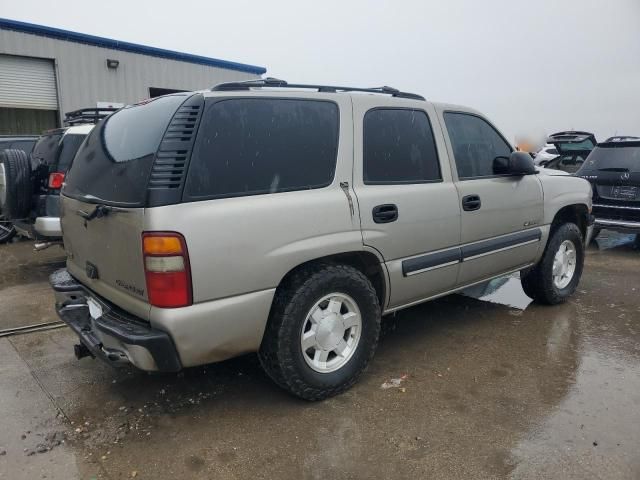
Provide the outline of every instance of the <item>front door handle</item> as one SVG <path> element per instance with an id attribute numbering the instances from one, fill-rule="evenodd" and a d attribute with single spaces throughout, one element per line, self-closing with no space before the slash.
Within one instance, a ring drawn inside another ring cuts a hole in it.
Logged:
<path id="1" fill-rule="evenodd" d="M 473 195 L 468 195 L 462 198 L 462 206 L 464 211 L 475 211 L 481 209 L 481 200 L 478 194 L 471 194 Z"/>
<path id="2" fill-rule="evenodd" d="M 372 212 L 374 223 L 388 223 L 396 221 L 398 218 L 398 207 L 394 204 L 382 204 L 384 205 L 379 205 L 373 208 Z"/>

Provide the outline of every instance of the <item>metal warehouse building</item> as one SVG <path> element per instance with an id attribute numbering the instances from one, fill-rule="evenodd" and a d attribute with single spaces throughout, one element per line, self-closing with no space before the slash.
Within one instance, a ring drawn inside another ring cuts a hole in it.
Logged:
<path id="1" fill-rule="evenodd" d="M 0 134 L 35 134 L 61 125 L 64 113 L 82 108 L 133 103 L 148 98 L 183 90 L 197 90 L 207 88 L 218 83 L 256 78 L 265 73 L 266 69 L 262 67 L 177 52 L 22 22 L 0 18 Z"/>

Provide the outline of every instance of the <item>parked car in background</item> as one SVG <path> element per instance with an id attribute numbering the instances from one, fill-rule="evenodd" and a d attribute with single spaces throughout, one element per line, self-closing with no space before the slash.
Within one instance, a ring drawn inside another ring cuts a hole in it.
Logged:
<path id="1" fill-rule="evenodd" d="M 39 137 L 29 155 L 25 151 L 13 148 L 0 151 L 0 210 L 8 221 L 12 222 L 14 230 L 21 235 L 41 241 L 35 248 L 43 248 L 52 244 L 59 243 L 62 239 L 59 216 L 59 193 L 64 181 L 66 173 L 78 149 L 97 121 L 111 113 L 117 109 L 83 109 L 66 114 L 65 123 L 71 126 L 50 130 Z"/>
<path id="2" fill-rule="evenodd" d="M 288 84 L 282 80 L 266 79 L 218 85 L 210 91 L 169 95 L 124 108 L 97 125 L 82 145 L 70 170 L 61 197 L 61 216 L 68 267 L 50 276 L 59 315 L 81 339 L 75 355 L 97 357 L 113 365 L 132 364 L 147 371 L 174 371 L 257 351 L 264 369 L 279 386 L 306 400 L 320 400 L 352 387 L 375 354 L 380 328 L 381 316 L 518 270 L 526 293 L 540 303 L 558 304 L 574 293 L 582 274 L 585 238 L 590 224 L 591 194 L 590 184 L 575 176 L 538 174 L 529 153 L 515 152 L 499 131 L 478 112 L 465 107 L 427 102 L 423 97 L 386 87 L 372 89 Z"/>
<path id="3" fill-rule="evenodd" d="M 557 152 L 557 156 L 551 159 L 537 162 L 538 165 L 547 168 L 561 170 L 570 173 L 575 173 L 582 165 L 586 158 L 597 143 L 595 137 L 592 133 L 580 131 L 564 131 L 551 134 L 547 140 L 547 144 L 553 145 Z"/>
<path id="4" fill-rule="evenodd" d="M 593 192 L 593 214 L 595 218 L 594 238 L 602 228 L 620 232 L 640 234 L 640 137 L 620 136 L 609 138 L 595 147 L 586 160 L 576 175 L 588 180 L 592 184 Z M 635 240 L 640 246 L 640 237 Z"/>
<path id="5" fill-rule="evenodd" d="M 540 165 L 541 163 L 545 163 L 558 157 L 559 155 L 557 148 L 551 144 L 546 144 L 545 146 L 535 153 L 534 158 L 533 156 L 535 165 Z"/>
<path id="6" fill-rule="evenodd" d="M 0 151 L 7 149 L 15 149 L 24 151 L 28 157 L 39 137 L 36 135 L 0 135 Z M 4 175 L 2 171 L 3 166 L 0 162 L 0 244 L 5 243 L 15 236 L 16 231 L 11 221 L 6 217 L 2 211 L 4 184 Z"/>

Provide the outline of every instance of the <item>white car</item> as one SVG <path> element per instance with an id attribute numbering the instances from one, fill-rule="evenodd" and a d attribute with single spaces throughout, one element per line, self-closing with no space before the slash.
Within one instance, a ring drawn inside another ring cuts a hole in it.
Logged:
<path id="1" fill-rule="evenodd" d="M 553 144 L 547 144 L 537 152 L 534 161 L 535 165 L 540 165 L 541 163 L 545 163 L 558 157 L 559 153 L 557 149 Z"/>

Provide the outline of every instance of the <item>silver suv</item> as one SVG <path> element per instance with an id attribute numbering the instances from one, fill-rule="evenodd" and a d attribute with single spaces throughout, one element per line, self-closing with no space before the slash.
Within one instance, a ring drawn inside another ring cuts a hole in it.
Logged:
<path id="1" fill-rule="evenodd" d="M 561 302 L 574 292 L 582 274 L 585 238 L 590 224 L 591 187 L 583 178 L 537 173 L 529 155 L 515 151 L 494 126 L 479 113 L 464 107 L 431 103 L 421 97 L 388 88 L 370 89 L 288 84 L 282 80 L 265 80 L 217 85 L 210 91 L 170 95 L 125 108 L 98 124 L 81 147 L 66 178 L 61 201 L 61 218 L 68 268 L 51 275 L 58 314 L 79 335 L 76 356 L 96 356 L 112 364 L 131 364 L 146 371 L 174 371 L 257 351 L 265 370 L 277 384 L 303 399 L 318 400 L 342 392 L 355 383 L 375 353 L 383 315 L 519 270 L 526 293 L 547 305 Z"/>

